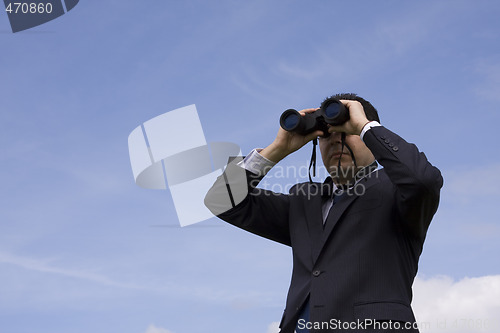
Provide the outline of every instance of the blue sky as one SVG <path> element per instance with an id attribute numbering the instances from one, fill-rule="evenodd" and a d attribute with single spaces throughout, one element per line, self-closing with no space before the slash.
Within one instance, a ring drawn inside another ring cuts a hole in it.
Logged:
<path id="1" fill-rule="evenodd" d="M 0 66 L 0 168 L 2 175 L 0 198 L 0 332 L 62 332 L 181 333 L 204 332 L 272 332 L 282 313 L 291 270 L 290 249 L 228 226 L 214 218 L 192 227 L 180 228 L 169 191 L 144 190 L 135 185 L 128 156 L 127 137 L 141 123 L 170 110 L 196 103 L 207 141 L 237 142 L 244 153 L 272 142 L 281 112 L 288 108 L 317 107 L 325 97 L 340 91 L 356 92 L 371 101 L 379 111 L 383 124 L 420 148 L 445 177 L 440 208 L 431 226 L 420 263 L 416 311 L 434 306 L 436 297 L 451 307 L 442 315 L 459 316 L 451 310 L 458 300 L 449 295 L 475 295 L 471 318 L 492 316 L 500 311 L 499 216 L 497 207 L 500 196 L 500 161 L 497 136 L 500 95 L 500 3 L 493 1 L 156 1 L 128 2 L 118 1 L 82 1 L 70 13 L 36 28 L 12 35 L 6 14 L 0 14 L 1 61 Z M 308 162 L 311 148 L 305 148 L 283 161 L 283 166 Z M 461 332 L 460 327 L 451 328 L 446 332 Z"/>

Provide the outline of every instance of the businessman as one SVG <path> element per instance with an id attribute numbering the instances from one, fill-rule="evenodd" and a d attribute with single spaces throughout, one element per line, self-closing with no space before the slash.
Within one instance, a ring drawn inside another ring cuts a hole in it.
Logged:
<path id="1" fill-rule="evenodd" d="M 413 281 L 417 272 L 418 262 L 430 222 L 437 209 L 443 180 L 439 170 L 430 164 L 424 154 L 415 146 L 381 125 L 376 109 L 366 100 L 354 94 L 339 94 L 332 96 L 344 104 L 351 118 L 341 125 L 328 127 L 328 133 L 319 130 L 306 135 L 286 131 L 280 128 L 275 140 L 264 149 L 256 149 L 243 159 L 234 159 L 208 192 L 204 202 L 208 208 L 221 219 L 240 228 L 291 247 L 293 255 L 293 271 L 284 312 L 280 325 L 281 333 L 306 332 L 419 332 L 411 306 Z M 323 183 L 307 182 L 294 185 L 286 195 L 257 188 L 258 183 L 275 164 L 318 136 L 323 163 L 330 175 Z M 302 116 L 317 109 L 300 110 Z"/>

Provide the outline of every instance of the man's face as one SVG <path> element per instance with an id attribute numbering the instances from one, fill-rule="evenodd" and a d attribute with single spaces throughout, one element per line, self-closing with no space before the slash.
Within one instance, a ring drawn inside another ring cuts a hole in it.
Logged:
<path id="1" fill-rule="evenodd" d="M 352 157 L 348 149 L 344 145 L 343 153 L 341 154 L 342 145 L 341 140 L 341 133 L 333 132 L 328 138 L 319 137 L 319 144 L 323 162 L 329 173 L 333 177 L 340 174 L 343 174 L 347 176 L 346 178 L 352 178 L 355 173 L 360 169 L 372 163 L 375 159 L 372 153 L 358 135 L 346 135 L 345 142 L 351 149 L 355 157 L 357 166 L 355 170 Z M 341 163 L 341 170 L 337 170 L 339 159 Z"/>

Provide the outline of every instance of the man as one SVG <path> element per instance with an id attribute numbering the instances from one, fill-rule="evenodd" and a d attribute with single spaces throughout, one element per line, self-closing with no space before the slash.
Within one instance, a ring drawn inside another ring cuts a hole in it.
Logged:
<path id="1" fill-rule="evenodd" d="M 346 106 L 351 119 L 339 126 L 328 126 L 329 135 L 319 130 L 304 136 L 280 129 L 275 140 L 267 148 L 252 151 L 244 160 L 231 162 L 207 194 L 205 201 L 208 208 L 221 219 L 248 231 L 292 247 L 293 259 L 293 271 L 285 309 L 280 326 L 282 333 L 343 331 L 348 332 L 387 332 L 401 330 L 408 332 L 418 332 L 411 307 L 412 293 L 411 287 L 418 268 L 418 262 L 428 227 L 437 208 L 443 180 L 440 173 L 415 146 L 379 124 L 377 111 L 369 102 L 354 94 L 332 95 Z M 331 176 L 323 184 L 310 182 L 294 185 L 287 196 L 256 188 L 258 182 L 272 166 L 318 136 L 323 162 Z M 317 109 L 306 109 L 299 112 L 303 115 Z M 383 168 L 377 170 L 377 161 Z"/>

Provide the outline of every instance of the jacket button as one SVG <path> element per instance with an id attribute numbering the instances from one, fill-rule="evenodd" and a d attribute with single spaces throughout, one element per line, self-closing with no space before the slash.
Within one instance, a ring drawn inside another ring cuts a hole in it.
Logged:
<path id="1" fill-rule="evenodd" d="M 394 148 L 394 142 L 393 144 L 392 142 L 387 145 L 392 148 L 393 146 Z"/>
<path id="2" fill-rule="evenodd" d="M 390 140 L 389 139 L 385 139 L 384 141 L 386 144 L 390 143 Z"/>
<path id="3" fill-rule="evenodd" d="M 387 138 L 384 136 L 380 136 L 381 141 L 382 140 L 385 140 Z"/>
<path id="4" fill-rule="evenodd" d="M 321 271 L 317 270 L 312 273 L 314 275 L 312 276 L 318 277 L 321 273 Z"/>
<path id="5" fill-rule="evenodd" d="M 396 152 L 397 151 L 399 150 L 398 146 L 395 146 L 391 149 Z"/>

